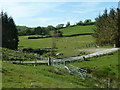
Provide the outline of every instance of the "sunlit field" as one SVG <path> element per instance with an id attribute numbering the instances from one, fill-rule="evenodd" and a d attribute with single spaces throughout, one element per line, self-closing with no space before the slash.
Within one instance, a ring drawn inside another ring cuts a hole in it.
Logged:
<path id="1" fill-rule="evenodd" d="M 80 55 L 79 54 L 79 49 L 83 48 L 87 48 L 86 45 L 90 44 L 94 44 L 94 40 L 95 41 L 93 37 L 90 35 L 84 35 L 84 36 L 68 37 L 61 37 L 53 39 L 54 38 L 49 38 L 33 39 L 27 39 L 28 36 L 20 36 L 19 39 L 20 39 L 19 43 L 19 47 L 20 49 L 25 48 L 35 48 L 33 49 L 38 48 L 50 48 L 52 47 L 52 43 L 53 41 L 56 42 L 56 47 L 58 48 L 56 53 L 59 52 L 63 53 L 63 57 L 67 57 Z"/>

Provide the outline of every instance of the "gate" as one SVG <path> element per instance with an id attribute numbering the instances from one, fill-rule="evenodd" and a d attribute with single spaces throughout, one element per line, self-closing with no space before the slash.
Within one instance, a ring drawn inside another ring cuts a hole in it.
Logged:
<path id="1" fill-rule="evenodd" d="M 48 64 L 49 62 L 50 64 L 48 65 L 54 66 L 58 68 L 67 70 L 69 73 L 80 77 L 84 80 L 86 79 L 87 75 L 87 70 L 82 69 L 84 68 L 79 68 L 75 66 L 71 65 L 67 66 L 66 63 L 68 60 L 66 59 L 59 59 L 51 58 L 47 60 L 49 60 Z"/>

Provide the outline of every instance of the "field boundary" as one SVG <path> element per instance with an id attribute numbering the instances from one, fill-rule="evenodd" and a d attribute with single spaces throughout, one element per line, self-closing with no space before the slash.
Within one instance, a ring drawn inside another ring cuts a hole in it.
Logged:
<path id="1" fill-rule="evenodd" d="M 63 62 L 63 59 L 66 63 L 68 61 L 69 62 L 81 60 L 84 61 L 88 58 L 98 56 L 103 55 L 116 51 L 120 49 L 120 48 L 109 48 L 111 49 L 106 49 L 101 51 L 90 54 L 77 57 L 73 57 L 60 59 L 53 58 L 52 61 L 50 57 L 48 60 L 42 60 L 36 61 L 38 60 L 32 61 L 2 61 L 5 62 L 17 63 L 50 63 L 48 62 L 52 63 L 49 61 L 56 62 Z M 50 64 L 48 64 L 48 65 L 49 65 Z"/>
<path id="2" fill-rule="evenodd" d="M 85 33 L 81 34 L 77 34 L 69 35 L 64 35 L 60 37 L 71 37 L 84 35 L 92 35 L 94 33 Z M 51 38 L 53 36 L 47 36 L 45 37 L 28 37 L 28 39 L 34 39 L 47 38 Z"/>

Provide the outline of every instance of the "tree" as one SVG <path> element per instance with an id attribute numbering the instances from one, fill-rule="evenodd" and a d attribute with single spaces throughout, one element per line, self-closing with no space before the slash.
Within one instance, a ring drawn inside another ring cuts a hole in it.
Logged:
<path id="1" fill-rule="evenodd" d="M 106 44 L 110 44 L 111 45 L 116 44 L 117 47 L 120 47 L 120 32 L 119 28 L 120 30 L 119 26 L 120 24 L 119 25 L 120 21 L 119 17 L 120 15 L 119 13 L 120 9 L 114 10 L 116 9 L 111 8 L 109 13 L 108 14 L 107 9 L 105 9 L 103 15 L 99 15 L 96 19 L 96 25 L 95 23 L 96 27 L 94 30 L 95 33 L 93 35 L 96 39 L 97 44 L 102 45 Z"/>
<path id="2" fill-rule="evenodd" d="M 56 29 L 54 26 L 50 25 L 46 27 L 48 31 L 51 31 Z"/>
<path id="3" fill-rule="evenodd" d="M 70 22 L 67 22 L 66 27 L 69 27 L 70 26 Z"/>
<path id="4" fill-rule="evenodd" d="M 0 19 L 2 20 L 2 47 L 9 48 L 9 49 L 13 49 L 13 50 L 18 48 L 18 40 L 19 42 L 18 37 L 18 31 L 14 22 L 13 18 L 12 17 L 8 17 L 7 13 L 5 13 L 2 11 L 0 15 Z"/>
<path id="5" fill-rule="evenodd" d="M 42 31 L 41 35 L 48 35 L 49 33 L 49 31 L 47 27 L 41 27 Z"/>
<path id="6" fill-rule="evenodd" d="M 34 29 L 35 34 L 39 35 L 42 34 L 42 30 L 43 31 L 41 27 L 40 26 Z"/>
<path id="7" fill-rule="evenodd" d="M 82 26 L 89 25 L 94 25 L 95 23 L 96 22 L 92 22 L 91 19 L 87 19 L 83 22 L 84 21 L 80 21 L 77 23 L 75 24 L 78 25 Z"/>
<path id="8" fill-rule="evenodd" d="M 86 23 L 90 23 L 91 21 L 91 19 L 87 19 L 83 22 Z"/>
<path id="9" fill-rule="evenodd" d="M 56 31 L 55 30 L 53 34 L 54 36 L 55 37 L 62 37 L 63 36 L 61 31 L 57 30 Z"/>
<path id="10" fill-rule="evenodd" d="M 76 25 L 81 25 L 85 24 L 81 21 L 80 20 L 77 24 L 76 22 Z"/>
<path id="11" fill-rule="evenodd" d="M 56 27 L 56 29 L 60 29 L 63 28 L 64 24 L 58 24 Z"/>
<path id="12" fill-rule="evenodd" d="M 116 23 L 117 27 L 117 32 L 115 36 L 116 46 L 119 47 L 120 47 L 120 8 L 117 8 L 116 18 L 118 19 L 116 19 L 117 25 Z"/>

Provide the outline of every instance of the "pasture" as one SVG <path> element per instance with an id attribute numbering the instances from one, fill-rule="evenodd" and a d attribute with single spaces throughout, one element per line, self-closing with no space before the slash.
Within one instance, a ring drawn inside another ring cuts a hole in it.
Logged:
<path id="1" fill-rule="evenodd" d="M 55 41 L 53 38 L 49 38 L 33 39 L 27 39 L 28 36 L 20 36 L 19 39 L 20 40 L 19 43 L 19 49 L 26 48 L 35 48 L 33 49 L 38 48 L 51 48 L 52 46 L 52 45 L 53 40 L 56 44 L 57 49 L 58 48 L 56 53 L 59 52 L 63 53 L 63 56 L 61 57 L 65 57 L 78 56 L 80 53 L 79 49 L 83 48 L 87 48 L 86 45 L 90 44 L 94 44 L 95 40 L 94 39 L 91 35 L 84 35 L 84 36 L 68 37 L 60 37 L 55 39 Z"/>
<path id="2" fill-rule="evenodd" d="M 89 33 L 93 33 L 94 31 L 93 30 L 95 27 L 95 25 L 93 25 L 81 26 L 75 25 L 77 26 L 70 27 L 59 29 L 59 31 L 60 31 L 64 34 L 62 35 L 67 35 L 80 34 Z M 54 33 L 52 32 L 54 31 L 50 31 L 50 34 Z"/>

